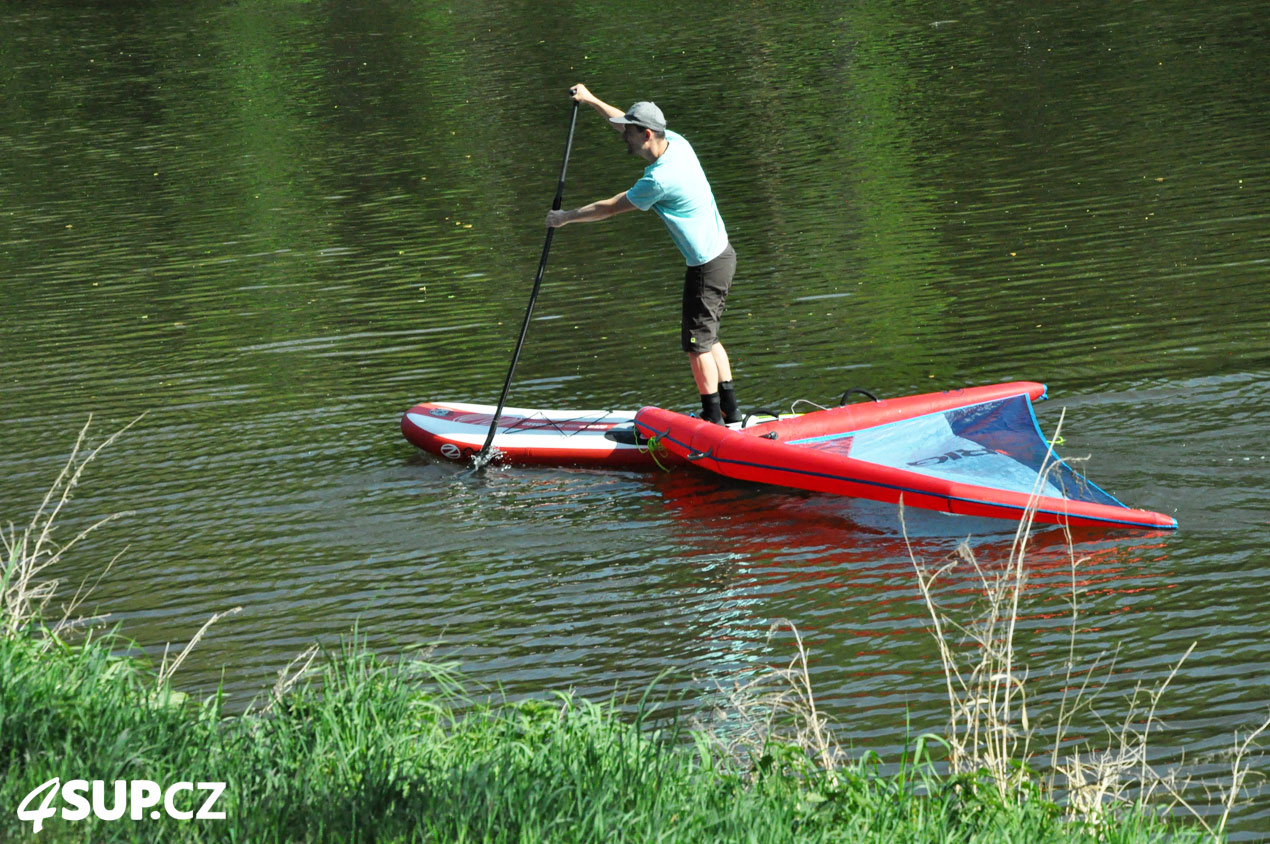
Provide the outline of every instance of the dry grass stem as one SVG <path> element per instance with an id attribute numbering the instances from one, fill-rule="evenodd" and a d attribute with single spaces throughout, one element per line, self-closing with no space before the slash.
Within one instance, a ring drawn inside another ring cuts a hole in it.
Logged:
<path id="1" fill-rule="evenodd" d="M 68 543 L 55 542 L 56 526 L 88 467 L 102 451 L 144 418 L 142 414 L 91 449 L 86 446 L 92 422 L 91 414 L 80 431 L 68 457 L 57 477 L 46 493 L 31 520 L 20 534 L 11 523 L 0 534 L 4 552 L 0 574 L 0 634 L 11 638 L 34 626 L 50 624 L 47 611 L 50 603 L 61 591 L 62 577 L 51 576 L 66 553 L 99 528 L 129 513 L 115 513 L 99 519 L 77 533 Z M 74 615 L 126 551 L 126 547 L 107 562 L 90 584 L 87 576 L 69 597 L 58 619 L 43 629 L 47 632 L 39 638 L 46 645 L 56 641 L 67 630 L 101 620 L 101 616 L 82 618 Z M 158 686 L 165 685 L 213 623 L 223 617 L 241 611 L 240 606 L 226 612 L 214 614 L 170 663 L 166 648 L 158 674 Z"/>
<path id="2" fill-rule="evenodd" d="M 47 576 L 68 551 L 96 530 L 126 514 L 120 513 L 107 516 L 86 527 L 64 545 L 54 542 L 55 523 L 69 501 L 85 470 L 98 454 L 144 417 L 144 413 L 86 453 L 86 443 L 91 425 L 91 415 L 81 430 L 66 462 L 29 523 L 20 534 L 10 522 L 6 530 L 0 530 L 0 542 L 4 547 L 3 571 L 0 576 L 0 633 L 13 636 L 36 620 L 44 618 L 47 607 L 59 590 L 61 579 Z M 85 590 L 82 584 L 73 596 L 60 621 L 52 630 L 55 634 L 72 623 L 70 617 L 91 590 Z"/>
<path id="3" fill-rule="evenodd" d="M 268 701 L 264 707 L 260 710 L 260 714 L 267 715 L 290 691 L 301 680 L 308 674 L 314 661 L 320 652 L 318 644 L 314 643 L 295 657 L 278 673 L 278 677 L 270 693 Z"/>
<path id="4" fill-rule="evenodd" d="M 171 664 L 168 663 L 168 649 L 165 649 L 158 673 L 158 685 L 162 686 L 170 682 L 172 676 L 195 646 L 199 643 L 212 624 L 224 617 L 236 614 L 241 611 L 243 607 L 239 606 L 226 611 L 215 613 L 202 625 L 195 635 L 178 654 Z"/>
<path id="5" fill-rule="evenodd" d="M 1223 811 L 1214 837 L 1222 838 L 1231 813 L 1243 791 L 1249 769 L 1244 760 L 1260 735 L 1270 728 L 1270 717 L 1266 718 L 1257 728 L 1249 733 L 1242 742 L 1238 742 L 1238 734 L 1236 734 L 1236 743 L 1230 764 L 1232 777 L 1223 802 Z"/>
<path id="6" fill-rule="evenodd" d="M 724 756 L 743 764 L 752 764 L 769 754 L 776 743 L 796 748 L 834 781 L 838 781 L 836 770 L 844 754 L 833 735 L 828 718 L 817 705 L 811 682 L 807 649 L 800 632 L 794 623 L 786 619 L 777 619 L 768 630 L 768 642 L 780 630 L 787 627 L 794 636 L 795 651 L 788 665 L 759 673 L 744 681 L 737 681 L 729 688 L 719 687 L 726 697 L 726 704 L 715 707 L 713 714 L 716 723 L 724 725 L 725 738 L 719 741 Z"/>
<path id="7" fill-rule="evenodd" d="M 1257 745 L 1257 739 L 1270 728 L 1270 715 L 1257 728 L 1250 731 L 1241 742 L 1237 731 L 1235 735 L 1235 745 L 1229 750 L 1231 778 L 1228 784 L 1219 787 L 1221 814 L 1215 827 L 1183 797 L 1184 790 L 1171 781 L 1162 783 L 1173 797 L 1176 804 L 1186 809 L 1204 828 L 1215 841 L 1224 841 L 1226 828 L 1232 812 L 1247 789 L 1247 780 L 1250 773 L 1250 765 L 1245 759 Z"/>

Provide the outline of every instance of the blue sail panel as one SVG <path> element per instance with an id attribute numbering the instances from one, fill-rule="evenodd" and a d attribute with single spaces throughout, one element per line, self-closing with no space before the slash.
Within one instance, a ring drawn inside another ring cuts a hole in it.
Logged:
<path id="1" fill-rule="evenodd" d="M 1049 447 L 1039 427 L 1028 396 L 1020 395 L 925 415 L 860 430 L 788 443 L 956 482 L 1009 491 L 1122 507 L 1120 502 L 1091 483 L 1054 455 L 1046 462 Z"/>

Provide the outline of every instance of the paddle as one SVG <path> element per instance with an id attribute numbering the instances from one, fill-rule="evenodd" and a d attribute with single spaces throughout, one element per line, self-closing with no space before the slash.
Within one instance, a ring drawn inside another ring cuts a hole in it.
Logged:
<path id="1" fill-rule="evenodd" d="M 497 406 L 483 447 L 473 460 L 474 466 L 478 468 L 489 462 L 489 454 L 504 407 L 511 383 L 526 337 L 532 314 L 544 274 L 555 229 L 548 226 L 539 265 L 519 336 Z M 578 102 L 574 99 L 572 108 L 567 141 L 552 210 L 559 210 L 561 206 L 564 183 L 578 109 Z"/>

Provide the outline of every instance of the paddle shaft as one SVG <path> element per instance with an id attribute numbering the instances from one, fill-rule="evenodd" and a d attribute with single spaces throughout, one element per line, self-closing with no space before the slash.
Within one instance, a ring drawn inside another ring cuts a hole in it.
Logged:
<path id="1" fill-rule="evenodd" d="M 483 462 L 491 448 L 505 404 L 513 377 L 525 340 L 546 267 L 555 229 L 548 226 L 541 256 L 528 305 L 507 374 L 489 430 L 486 440 L 476 459 L 478 463 Z M 556 191 L 551 210 L 560 210 L 568 161 L 570 155 L 579 102 L 575 100 L 572 107 L 568 136 Z"/>

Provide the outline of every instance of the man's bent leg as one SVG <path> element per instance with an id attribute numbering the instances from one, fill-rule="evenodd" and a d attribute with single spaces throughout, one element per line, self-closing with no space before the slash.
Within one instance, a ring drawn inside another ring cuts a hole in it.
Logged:
<path id="1" fill-rule="evenodd" d="M 717 342 L 711 347 L 710 352 L 717 374 L 717 382 L 731 382 L 732 376 L 729 358 L 725 349 L 721 343 Z"/>
<path id="2" fill-rule="evenodd" d="M 718 387 L 722 417 L 725 423 L 731 424 L 743 421 L 743 417 L 739 410 L 733 383 L 729 359 L 726 351 L 721 343 L 716 343 L 711 350 L 714 361 L 718 374 Z"/>
<path id="3" fill-rule="evenodd" d="M 702 403 L 702 419 L 718 424 L 723 423 L 719 391 L 719 371 L 712 351 L 688 354 L 691 369 Z"/>
<path id="4" fill-rule="evenodd" d="M 700 353 L 692 352 L 688 354 L 691 371 L 699 393 L 705 395 L 717 392 L 720 375 L 712 350 Z"/>

